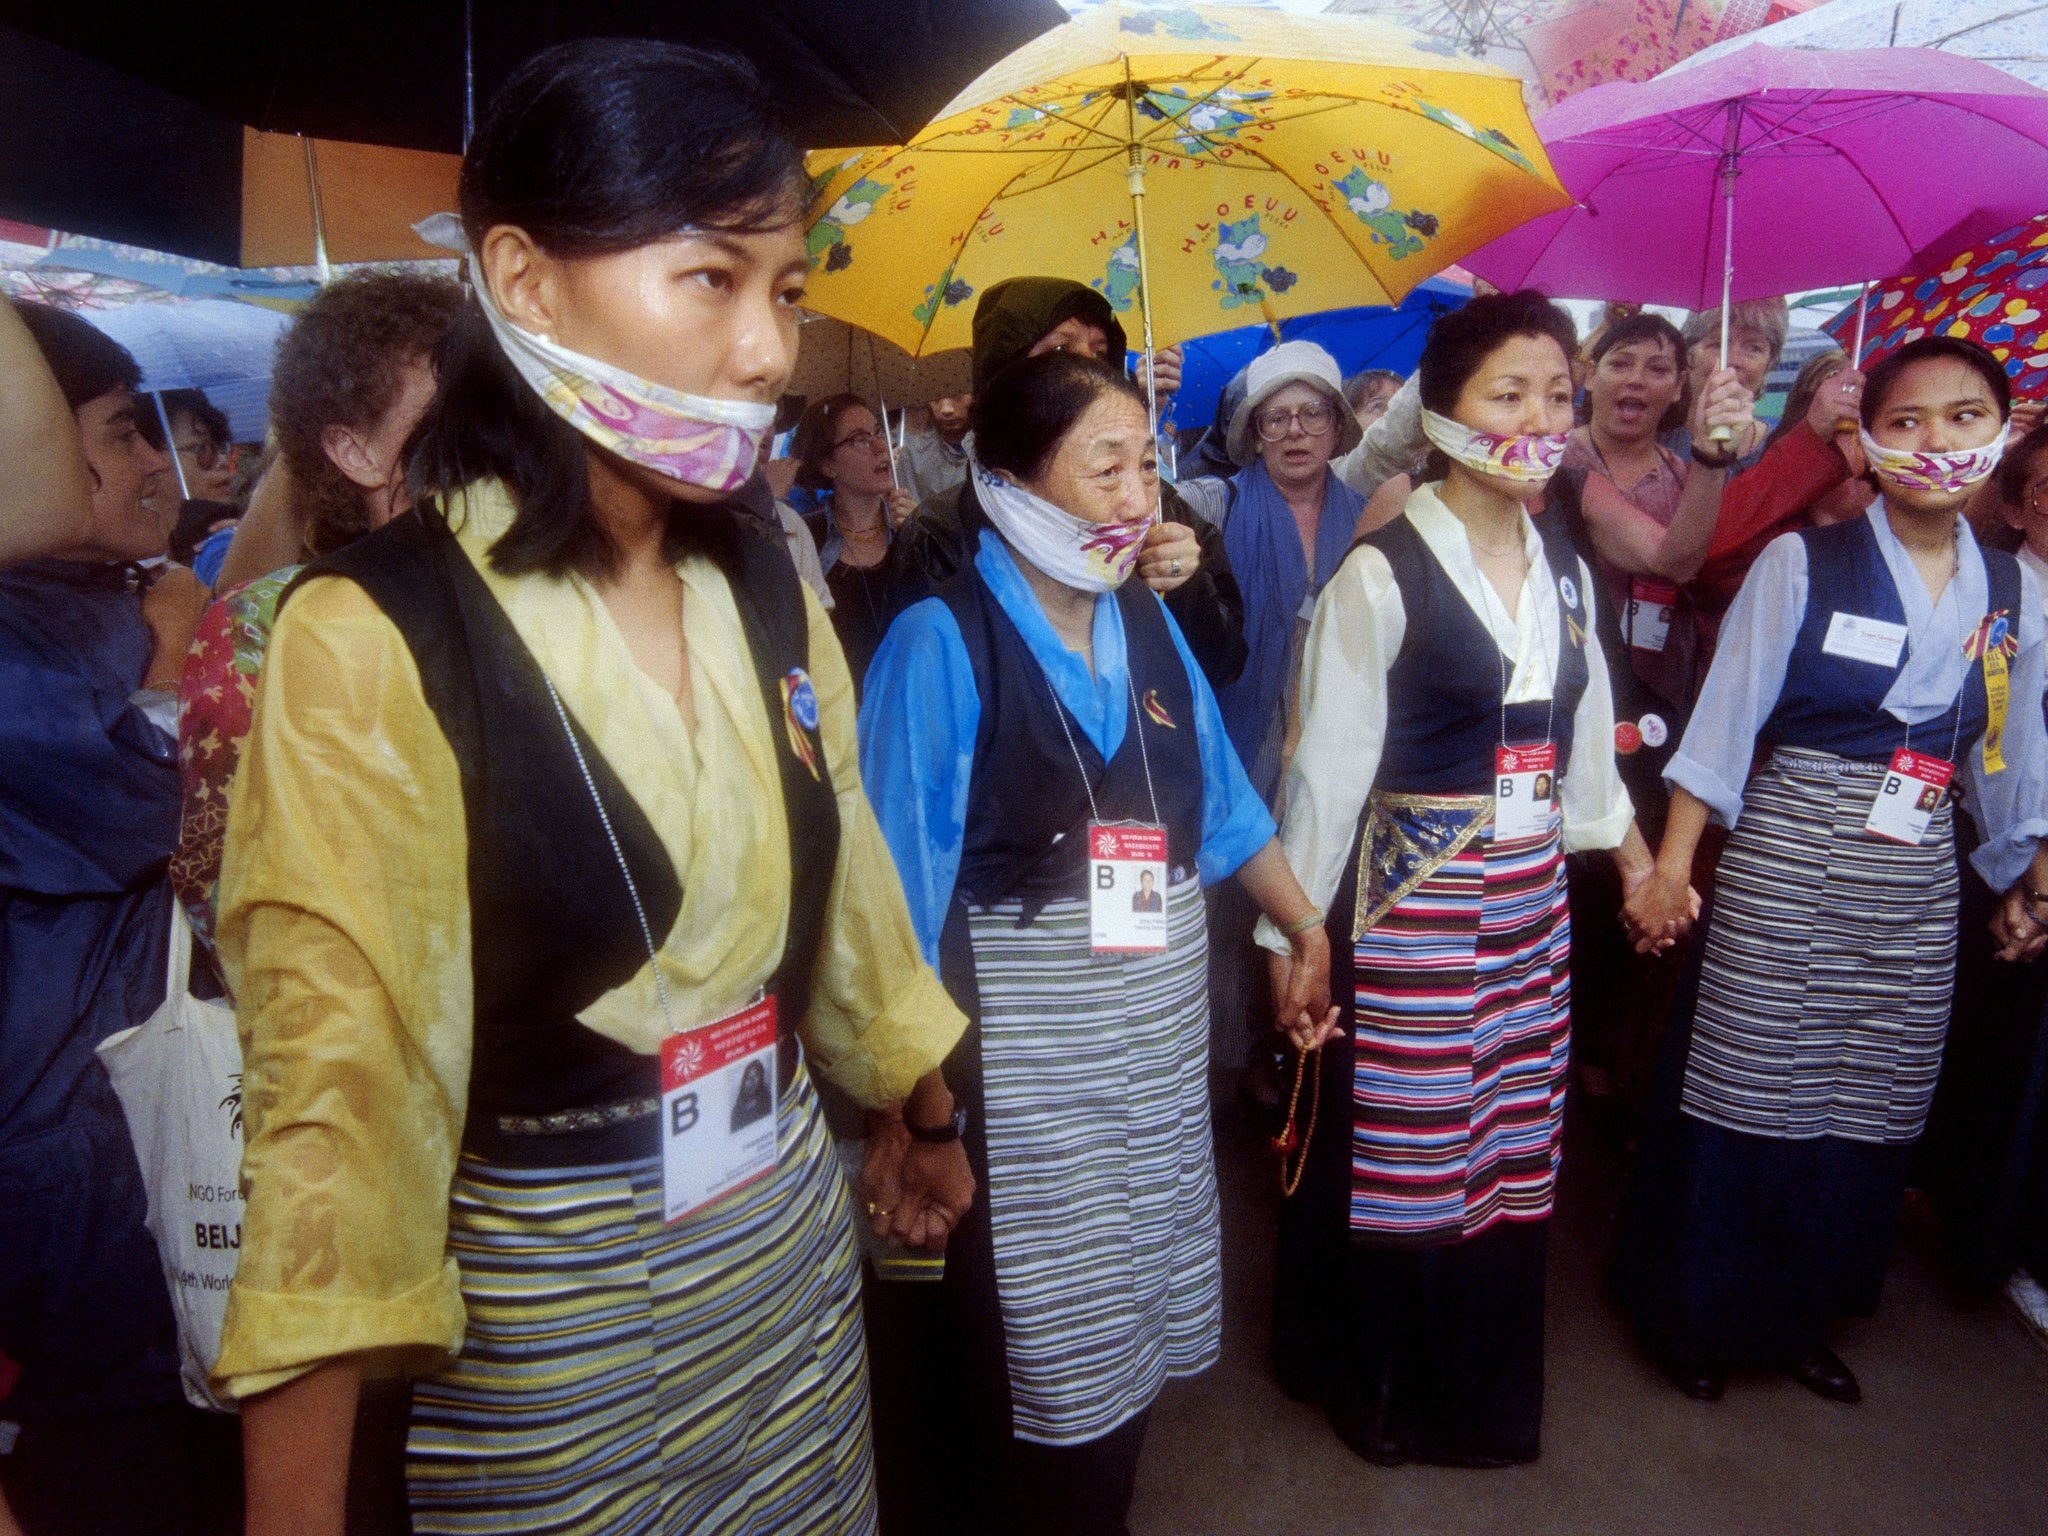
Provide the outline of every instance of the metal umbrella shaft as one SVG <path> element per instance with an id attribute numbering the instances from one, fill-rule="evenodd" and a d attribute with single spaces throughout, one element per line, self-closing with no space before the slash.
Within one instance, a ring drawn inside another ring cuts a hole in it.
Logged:
<path id="1" fill-rule="evenodd" d="M 1129 141 L 1128 154 L 1127 185 L 1133 208 L 1135 241 L 1139 275 L 1139 293 L 1143 331 L 1149 430 L 1156 443 L 1159 435 L 1158 412 L 1154 363 L 1154 340 L 1145 219 L 1145 177 L 1137 120 L 1137 97 L 1126 54 L 1123 60 Z"/>
<path id="2" fill-rule="evenodd" d="M 1734 230 L 1737 180 L 1740 174 L 1738 143 L 1742 118 L 1742 103 L 1738 100 L 1730 103 L 1724 151 L 1720 175 L 1724 202 L 1724 257 L 1719 332 L 1719 368 L 1725 370 L 1729 365 L 1734 257 Z M 1716 425 L 1709 430 L 1710 442 L 1725 443 L 1733 440 L 1733 430 L 1725 425 Z"/>

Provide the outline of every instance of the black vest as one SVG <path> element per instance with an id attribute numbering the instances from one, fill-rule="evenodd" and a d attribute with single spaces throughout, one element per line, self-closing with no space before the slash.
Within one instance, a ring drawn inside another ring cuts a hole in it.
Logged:
<path id="1" fill-rule="evenodd" d="M 1586 654 L 1592 599 L 1565 531 L 1546 517 L 1536 527 L 1556 584 L 1562 633 L 1553 700 L 1524 702 L 1506 707 L 1506 740 L 1502 739 L 1503 657 L 1499 647 L 1408 517 L 1400 517 L 1361 539 L 1386 557 L 1402 595 L 1407 625 L 1401 648 L 1388 673 L 1388 727 L 1374 788 L 1391 794 L 1492 794 L 1496 746 L 1540 744 L 1548 736 L 1556 742 L 1560 769 L 1570 764 L 1576 711 L 1589 677 Z"/>
<path id="2" fill-rule="evenodd" d="M 1826 653 L 1824 643 L 1834 615 L 1841 612 L 1905 626 L 1904 605 L 1867 516 L 1846 523 L 1800 531 L 1808 561 L 1807 603 L 1777 702 L 1759 734 L 1764 744 L 1825 750 L 1856 761 L 1885 762 L 1906 743 L 1909 727 L 1883 708 L 1883 700 L 1911 657 L 1911 639 L 1902 642 L 1895 665 L 1887 667 Z M 1931 755 L 1965 758 L 1988 724 L 1988 704 L 1981 662 L 1966 669 L 1958 696 L 1941 715 L 1910 728 L 1915 748 Z M 1985 548 L 1981 552 L 1987 575 L 1988 614 L 2005 614 L 2007 632 L 2017 636 L 2022 599 L 2019 565 L 2013 555 Z M 1960 635 L 1942 639 L 1961 647 L 1974 633 L 1974 627 Z"/>
<path id="3" fill-rule="evenodd" d="M 1128 581 L 1114 594 L 1124 623 L 1131 685 L 1138 700 L 1117 753 L 1108 763 L 1056 698 L 1036 657 L 971 562 L 935 594 L 952 611 L 972 663 L 980 710 L 956 894 L 975 907 L 1020 897 L 1030 912 L 1053 900 L 1086 896 L 1086 825 L 1090 819 L 1152 821 L 1155 792 L 1159 817 L 1169 829 L 1169 878 L 1178 879 L 1195 869 L 1203 830 L 1203 777 L 1195 726 L 1193 689 L 1159 601 L 1141 581 Z M 1095 795 L 1092 814 L 1083 769 Z"/>
<path id="4" fill-rule="evenodd" d="M 403 636 L 461 775 L 472 935 L 474 1035 L 465 1147 L 495 1161 L 566 1166 L 653 1155 L 659 1148 L 653 1116 L 590 1134 L 505 1137 L 496 1126 L 497 1115 L 535 1116 L 659 1093 L 658 1062 L 586 1027 L 575 1015 L 632 977 L 647 961 L 647 945 L 628 888 L 537 663 L 435 508 L 427 508 L 305 568 L 292 587 L 322 574 L 348 577 L 364 590 Z M 782 1032 L 791 1034 L 809 1001 L 839 840 L 838 809 L 816 730 L 805 731 L 817 770 L 797 757 L 784 699 L 783 679 L 808 667 L 808 625 L 798 575 L 779 541 L 736 519 L 713 525 L 711 556 L 731 582 L 776 744 L 792 859 L 792 898 L 785 955 L 769 986 L 779 999 Z M 654 828 L 572 714 L 571 723 L 658 946 L 681 908 L 680 880 Z"/>

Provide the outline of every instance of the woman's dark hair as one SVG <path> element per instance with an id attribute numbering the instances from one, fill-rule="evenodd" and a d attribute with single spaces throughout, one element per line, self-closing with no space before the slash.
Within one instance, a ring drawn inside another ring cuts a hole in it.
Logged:
<path id="1" fill-rule="evenodd" d="M 1662 316 L 1646 312 L 1638 312 L 1619 319 L 1605 329 L 1588 350 L 1587 359 L 1589 365 L 1596 365 L 1609 352 L 1621 346 L 1648 340 L 1660 341 L 1671 349 L 1677 370 L 1682 375 L 1686 368 L 1686 346 L 1678 328 Z"/>
<path id="2" fill-rule="evenodd" d="M 1546 337 L 1557 341 L 1568 363 L 1578 346 L 1576 328 L 1569 317 L 1537 290 L 1525 289 L 1512 293 L 1477 296 L 1459 309 L 1439 317 L 1431 326 L 1419 364 L 1421 405 L 1441 415 L 1450 416 L 1465 385 L 1499 346 L 1516 337 Z"/>
<path id="3" fill-rule="evenodd" d="M 219 449 L 230 447 L 232 441 L 230 423 L 226 415 L 211 403 L 203 391 L 195 388 L 182 388 L 162 392 L 161 401 L 165 415 L 173 419 L 181 412 L 190 417 L 199 431 Z M 169 445 L 163 441 L 163 428 L 155 409 L 138 412 L 138 426 L 146 440 L 161 451 L 169 452 Z"/>
<path id="4" fill-rule="evenodd" d="M 2017 444 L 2006 451 L 1997 470 L 1997 483 L 2002 500 L 2009 506 L 2024 506 L 2028 483 L 2033 479 L 2033 464 L 2048 447 L 2048 422 L 2031 431 Z"/>
<path id="5" fill-rule="evenodd" d="M 1639 311 L 1612 322 L 1594 341 L 1586 354 L 1587 369 L 1596 368 L 1603 357 L 1622 346 L 1645 341 L 1661 342 L 1671 349 L 1681 389 L 1678 397 L 1659 420 L 1656 430 L 1659 435 L 1684 425 L 1690 407 L 1686 344 L 1679 329 L 1664 317 L 1648 312 Z"/>
<path id="6" fill-rule="evenodd" d="M 1766 451 L 1805 419 L 1821 387 L 1835 374 L 1848 366 L 1847 354 L 1841 348 L 1829 348 L 1806 359 L 1789 391 L 1778 421 L 1764 441 Z"/>
<path id="7" fill-rule="evenodd" d="M 38 303 L 16 302 L 14 306 L 48 365 L 69 408 L 75 412 L 85 404 L 117 389 L 137 389 L 143 373 L 128 350 L 78 315 Z"/>
<path id="8" fill-rule="evenodd" d="M 1558 342 L 1568 366 L 1578 347 L 1576 328 L 1568 315 L 1537 290 L 1527 288 L 1513 293 L 1476 296 L 1461 308 L 1437 318 L 1431 325 L 1419 365 L 1419 392 L 1423 408 L 1451 417 L 1463 388 L 1496 349 L 1513 337 L 1547 337 Z M 1422 481 L 1439 481 L 1448 473 L 1449 459 L 1432 446 L 1421 474 Z"/>
<path id="9" fill-rule="evenodd" d="M 829 483 L 821 472 L 821 466 L 838 445 L 842 419 L 855 408 L 871 409 L 863 398 L 854 393 L 841 393 L 816 401 L 807 407 L 794 432 L 790 446 L 791 455 L 797 460 L 796 483 L 812 490 L 825 490 Z"/>
<path id="10" fill-rule="evenodd" d="M 1000 371 L 975 398 L 971 415 L 977 460 L 986 468 L 1005 472 L 1024 482 L 1039 478 L 1057 451 L 1061 441 L 1100 396 L 1118 392 L 1143 407 L 1146 398 L 1130 378 L 1108 362 L 1061 351 L 1027 358 Z"/>
<path id="11" fill-rule="evenodd" d="M 803 164 L 753 66 L 729 55 L 667 43 L 598 39 L 558 45 L 535 56 L 504 82 L 471 140 L 460 178 L 461 215 L 473 247 L 492 226 L 515 225 L 551 254 L 579 258 L 629 251 L 692 228 L 748 233 L 788 227 L 800 221 L 808 188 Z M 494 567 L 509 574 L 609 571 L 618 554 L 590 514 L 587 440 L 545 405 L 506 359 L 474 302 L 451 328 L 437 357 L 439 391 L 411 448 L 414 489 L 423 497 L 442 495 L 479 478 L 499 477 L 512 493 L 518 514 L 490 553 Z M 668 534 L 672 554 L 689 545 L 691 518 L 678 503 Z"/>
<path id="12" fill-rule="evenodd" d="M 1867 431 L 1887 404 L 1887 398 L 1903 372 L 1912 365 L 1932 359 L 1951 358 L 1972 367 L 1984 379 L 1998 405 L 2002 419 L 2010 416 L 2010 382 L 2003 366 L 1989 350 L 1973 340 L 1944 336 L 1927 336 L 1907 343 L 1868 370 L 1861 402 L 1861 422 Z"/>

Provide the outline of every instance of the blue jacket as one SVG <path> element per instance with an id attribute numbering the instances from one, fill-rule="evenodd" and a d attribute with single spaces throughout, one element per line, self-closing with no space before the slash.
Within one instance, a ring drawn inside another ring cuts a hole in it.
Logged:
<path id="1" fill-rule="evenodd" d="M 39 560 L 0 573 L 0 1347 L 24 1368 L 6 1412 L 21 1418 L 113 1411 L 179 1397 L 175 1331 L 157 1250 L 142 1224 L 147 1204 L 124 1120 L 95 1048 L 105 1037 L 147 1018 L 162 1000 L 171 901 L 165 871 L 178 832 L 179 790 L 174 743 L 132 701 L 149 664 L 153 640 L 123 568 Z"/>

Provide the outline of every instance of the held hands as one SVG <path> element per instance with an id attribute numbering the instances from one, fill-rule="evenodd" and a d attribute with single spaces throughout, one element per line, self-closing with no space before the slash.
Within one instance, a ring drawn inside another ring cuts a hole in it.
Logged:
<path id="1" fill-rule="evenodd" d="M 2048 945 L 2048 927 L 2035 919 L 2025 892 L 2026 881 L 2022 881 L 2007 892 L 1991 917 L 1990 929 L 1997 948 L 1996 959 L 2012 963 L 2029 962 L 2037 958 Z"/>
<path id="2" fill-rule="evenodd" d="M 896 486 L 886 493 L 884 503 L 889 526 L 892 532 L 900 529 L 916 511 L 918 504 L 917 496 L 913 491 Z"/>
<path id="3" fill-rule="evenodd" d="M 930 1144 L 912 1138 L 899 1110 L 871 1112 L 868 1117 L 869 1149 L 858 1184 L 864 1208 L 876 1238 L 934 1254 L 943 1252 L 950 1232 L 971 1206 L 976 1185 L 961 1140 Z"/>
<path id="4" fill-rule="evenodd" d="M 2042 424 L 2044 413 L 2048 413 L 2048 402 L 2036 400 L 2024 400 L 2015 398 L 2012 404 L 2009 419 L 2009 442 L 2015 449 L 2021 440 Z"/>
<path id="5" fill-rule="evenodd" d="M 1326 930 L 1319 924 L 1290 939 L 1290 955 L 1269 954 L 1268 959 L 1275 1006 L 1275 1027 L 1287 1036 L 1297 1050 L 1306 1054 L 1342 1033 L 1337 1027 L 1339 1009 L 1332 1004 L 1330 990 L 1330 949 Z"/>
<path id="6" fill-rule="evenodd" d="M 1184 524 L 1162 520 L 1150 530 L 1141 549 L 1138 571 L 1148 586 L 1163 597 L 1194 576 L 1200 565 L 1200 547 L 1193 530 Z"/>
<path id="7" fill-rule="evenodd" d="M 1664 953 L 1692 928 L 1701 911 L 1701 898 L 1684 878 L 1667 876 L 1654 865 L 1647 868 L 1623 871 L 1624 904 L 1620 919 L 1638 954 Z"/>
<path id="8" fill-rule="evenodd" d="M 1727 428 L 1732 436 L 1727 441 L 1742 443 L 1754 420 L 1754 398 L 1733 369 L 1719 369 L 1709 374 L 1694 401 L 1689 423 L 1694 443 L 1705 443 L 1711 440 L 1715 428 Z"/>

